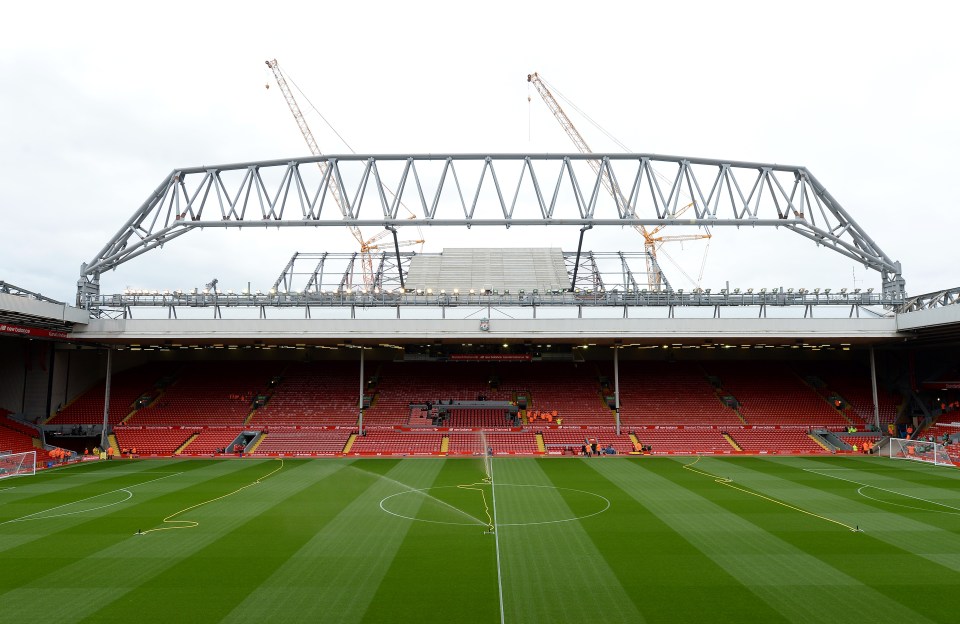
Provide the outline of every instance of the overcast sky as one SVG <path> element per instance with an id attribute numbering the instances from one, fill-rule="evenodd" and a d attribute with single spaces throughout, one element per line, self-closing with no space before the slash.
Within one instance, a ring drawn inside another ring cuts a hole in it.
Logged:
<path id="1" fill-rule="evenodd" d="M 90 260 L 173 168 L 307 155 L 308 151 L 263 60 L 275 58 L 315 106 L 359 153 L 574 152 L 573 146 L 525 78 L 534 70 L 633 151 L 806 165 L 890 257 L 901 262 L 911 295 L 960 285 L 954 258 L 960 224 L 955 189 L 958 168 L 960 47 L 954 15 L 947 2 L 553 2 L 323 2 L 304 4 L 279 2 L 17 3 L 5 8 L 0 33 L 0 279 L 72 303 L 80 264 Z M 194 232 L 103 277 L 104 293 L 133 288 L 193 288 L 219 276 L 222 288 L 269 288 L 294 251 L 353 250 L 351 237 L 325 229 L 296 232 Z M 717 230 L 709 250 L 703 285 L 879 287 L 880 276 L 787 232 Z M 474 231 L 425 230 L 426 252 L 454 246 L 531 244 L 529 234 Z M 307 115 L 322 150 L 330 155 L 349 151 L 312 111 Z M 640 237 L 590 233 L 586 248 L 641 248 Z M 702 243 L 668 247 L 689 275 L 699 273 Z M 575 250 L 577 233 L 551 229 L 534 233 L 535 243 Z M 571 114 L 595 152 L 620 150 L 595 127 Z"/>

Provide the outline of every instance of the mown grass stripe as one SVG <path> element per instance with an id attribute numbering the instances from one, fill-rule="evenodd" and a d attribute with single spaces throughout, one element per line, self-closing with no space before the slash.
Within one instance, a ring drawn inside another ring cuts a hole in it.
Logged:
<path id="1" fill-rule="evenodd" d="M 607 468 L 631 471 L 630 465 L 619 465 L 622 459 L 591 458 L 573 462 L 564 460 L 544 462 L 542 468 L 556 486 L 597 492 L 612 501 L 610 510 L 580 522 L 638 609 L 650 624 L 700 621 L 721 622 L 773 622 L 786 621 L 771 607 L 749 591 L 715 562 L 706 556 L 623 489 L 595 470 L 592 463 L 597 461 L 614 462 Z M 567 503 L 577 511 L 577 501 L 570 498 Z"/>
<path id="2" fill-rule="evenodd" d="M 478 489 L 465 490 L 456 486 L 480 482 L 484 475 L 482 462 L 469 459 L 445 459 L 429 494 L 463 510 L 464 514 L 453 514 L 443 505 L 430 505 L 425 499 L 416 516 L 420 521 L 412 523 L 383 577 L 364 615 L 363 622 L 398 622 L 443 623 L 466 621 L 496 623 L 499 619 L 493 536 L 485 533 L 486 527 L 483 523 L 441 524 L 431 520 L 459 521 L 460 517 L 483 515 L 484 504 Z"/>
<path id="3" fill-rule="evenodd" d="M 399 463 L 382 476 L 363 469 L 367 464 L 377 460 L 361 460 L 344 472 L 344 477 L 358 478 L 370 485 L 335 517 L 317 530 L 312 539 L 307 542 L 231 612 L 226 617 L 226 621 L 245 622 L 318 620 L 340 622 L 357 622 L 361 620 L 381 581 L 413 521 L 385 514 L 379 507 L 380 500 L 406 486 L 417 488 L 430 486 L 442 464 L 435 461 L 405 461 Z"/>
<path id="4" fill-rule="evenodd" d="M 180 531 L 177 538 L 161 535 L 137 537 L 132 519 L 146 514 L 155 521 L 160 519 L 171 506 L 181 504 L 183 499 L 227 489 L 238 480 L 247 481 L 268 462 L 255 461 L 246 463 L 209 462 L 190 472 L 187 480 L 170 479 L 153 484 L 157 490 L 152 498 L 148 495 L 138 502 L 80 523 L 71 518 L 50 520 L 73 523 L 70 532 L 61 529 L 44 543 L 45 556 L 41 557 L 22 548 L 16 554 L 23 565 L 14 566 L 15 573 L 11 579 L 5 574 L 0 586 L 10 590 L 0 596 L 5 613 L 21 613 L 24 617 L 36 611 L 38 604 L 43 604 L 45 613 L 74 621 L 96 614 L 102 605 L 149 581 L 157 574 L 179 560 L 191 557 L 203 546 L 219 537 L 221 531 L 242 522 L 245 516 L 234 512 L 221 517 L 221 522 L 213 522 L 214 513 L 208 513 L 203 517 L 212 521 L 194 531 Z M 270 506 L 270 496 L 265 496 L 254 507 Z M 75 552 L 71 559 L 57 555 L 61 552 Z"/>
<path id="5" fill-rule="evenodd" d="M 577 621 L 588 621 L 599 618 L 606 622 L 644 622 L 643 617 L 607 562 L 578 520 L 571 520 L 577 516 L 546 473 L 552 460 L 518 458 L 495 460 L 496 466 L 500 545 L 501 550 L 506 621 L 511 623 Z M 587 504 L 602 505 L 592 494 L 586 494 Z"/>
<path id="6" fill-rule="evenodd" d="M 613 464 L 604 461 L 591 463 L 599 473 L 620 484 L 640 502 L 670 525 L 680 534 L 788 620 L 799 623 L 829 619 L 836 622 L 862 622 L 863 615 L 859 609 L 850 609 L 850 601 L 853 596 L 895 620 L 930 621 L 907 606 L 827 564 L 746 519 L 742 514 L 725 508 L 717 500 L 725 500 L 749 513 L 757 510 L 760 505 L 774 506 L 749 495 L 722 487 L 708 479 L 684 470 L 678 461 L 648 460 Z M 842 532 L 848 540 L 858 540 L 866 546 L 873 543 L 861 534 L 848 531 L 831 524 L 821 522 L 809 532 L 814 540 L 831 532 Z M 774 509 L 769 512 L 783 521 L 797 521 L 796 515 L 810 523 L 815 521 L 800 514 Z"/>
<path id="7" fill-rule="evenodd" d="M 180 621 L 221 621 L 316 534 L 317 530 L 335 517 L 353 498 L 361 494 L 370 484 L 362 480 L 341 478 L 346 462 L 320 462 L 304 461 L 291 464 L 283 479 L 270 484 L 263 482 L 272 495 L 270 507 L 242 510 L 235 505 L 230 509 L 245 521 L 232 529 L 224 530 L 217 538 L 185 557 L 178 557 L 170 566 L 106 606 L 111 612 L 122 613 L 137 609 L 138 605 L 162 603 L 171 606 L 164 610 L 169 622 L 171 611 Z M 98 615 L 93 614 L 88 621 L 98 621 Z M 209 591 L 213 583 L 218 591 Z"/>

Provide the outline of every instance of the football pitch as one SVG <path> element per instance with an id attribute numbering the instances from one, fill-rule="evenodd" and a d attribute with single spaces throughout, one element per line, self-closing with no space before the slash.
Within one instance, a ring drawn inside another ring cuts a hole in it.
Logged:
<path id="1" fill-rule="evenodd" d="M 506 622 L 955 622 L 960 621 L 960 471 L 906 461 L 852 457 L 496 458 L 366 458 L 298 460 L 150 460 L 89 463 L 0 481 L 0 622 L 16 622 L 40 618 L 60 622 Z"/>

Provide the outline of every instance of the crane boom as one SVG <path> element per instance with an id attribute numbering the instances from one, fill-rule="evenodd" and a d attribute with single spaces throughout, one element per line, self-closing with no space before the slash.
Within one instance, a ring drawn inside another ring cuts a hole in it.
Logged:
<path id="1" fill-rule="evenodd" d="M 658 244 L 670 240 L 688 240 L 710 238 L 710 233 L 667 237 L 653 237 L 663 226 L 659 226 L 652 231 L 648 231 L 643 225 L 633 226 L 644 238 L 648 284 L 651 290 L 660 290 L 662 286 L 661 275 L 657 258 Z M 536 72 L 527 75 L 528 82 L 534 85 L 539 94 L 580 153 L 588 154 L 592 152 L 585 140 L 573 124 L 549 89 Z M 601 179 L 602 184 L 608 192 L 620 205 L 625 214 L 633 216 L 634 210 L 625 198 L 606 170 L 601 173 L 599 160 L 587 160 L 588 164 Z M 677 211 L 677 216 L 686 210 L 693 204 L 689 204 Z"/>
<path id="2" fill-rule="evenodd" d="M 317 156 L 323 155 L 312 133 L 287 81 L 279 67 L 278 61 L 275 59 L 264 62 L 271 71 L 298 126 L 312 155 Z M 383 230 L 369 239 L 364 238 L 359 228 L 355 226 L 348 226 L 349 230 L 360 246 L 360 263 L 365 285 L 370 287 L 375 278 L 372 265 L 372 250 L 381 249 L 376 243 L 391 232 L 387 229 Z M 348 217 L 347 203 L 341 193 L 339 185 L 327 178 L 327 187 L 344 218 Z M 330 165 L 324 161 L 317 164 L 323 176 L 328 177 Z M 395 247 L 422 244 L 426 241 L 420 239 L 413 241 L 404 241 Z M 400 201 L 400 205 L 407 211 L 411 220 L 417 216 Z M 388 188 L 387 190 L 392 196 L 397 197 Z"/>
<path id="3" fill-rule="evenodd" d="M 304 138 L 312 155 L 317 156 L 323 155 L 290 88 L 279 67 L 277 60 L 265 60 L 265 64 L 269 67 Z M 363 235 L 359 228 L 355 226 L 348 226 L 349 231 L 361 246 L 361 265 L 363 273 L 364 282 L 368 284 L 372 277 L 372 261 L 364 249 L 366 245 Z M 346 202 L 341 194 L 339 186 L 328 179 L 327 186 L 343 217 L 348 217 Z M 327 176 L 329 171 L 329 164 L 325 162 L 318 162 L 317 164 L 323 176 Z"/>
<path id="4" fill-rule="evenodd" d="M 577 148 L 580 153 L 589 154 L 593 152 L 544 82 L 540 78 L 538 73 L 528 74 L 527 79 L 536 89 L 565 132 Z M 620 202 L 624 211 L 628 213 L 632 212 L 628 203 L 618 188 L 616 188 L 607 171 L 604 171 L 601 177 L 601 182 L 606 189 L 614 199 Z M 596 160 L 589 160 L 588 163 L 595 173 L 600 176 L 600 162 Z M 641 233 L 645 233 L 645 229 L 640 225 Z"/>

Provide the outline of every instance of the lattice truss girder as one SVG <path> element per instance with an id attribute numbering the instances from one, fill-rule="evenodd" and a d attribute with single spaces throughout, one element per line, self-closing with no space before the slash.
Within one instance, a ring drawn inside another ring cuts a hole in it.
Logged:
<path id="1" fill-rule="evenodd" d="M 885 293 L 903 296 L 904 284 L 899 263 L 891 260 L 805 167 L 643 154 L 460 155 L 340 155 L 173 170 L 119 231 L 81 270 L 78 298 L 96 292 L 100 274 L 197 228 L 213 227 L 354 226 L 397 227 L 406 225 L 487 226 L 559 225 L 576 226 L 623 225 L 709 227 L 729 226 L 784 227 L 881 273 Z M 601 188 L 607 176 L 620 192 L 610 195 Z M 415 214 L 414 220 L 400 216 L 401 202 Z M 341 195 L 343 212 L 331 197 Z M 599 174 L 590 167 L 590 160 L 599 163 Z M 330 165 L 322 169 L 313 165 L 318 161 Z"/>
<path id="2" fill-rule="evenodd" d="M 953 289 L 944 290 L 909 298 L 904 302 L 900 312 L 908 312 L 931 309 L 960 304 L 960 288 L 951 288 Z"/>
<path id="3" fill-rule="evenodd" d="M 410 260 L 418 254 L 410 252 L 401 252 L 399 257 L 393 252 L 382 251 L 373 254 L 372 263 L 374 270 L 370 286 L 353 284 L 353 279 L 356 273 L 355 265 L 359 253 L 339 253 L 331 252 L 313 253 L 295 252 L 272 286 L 272 293 L 290 293 L 319 294 L 325 292 L 344 292 L 356 286 L 358 292 L 363 289 L 373 292 L 395 293 L 402 291 L 401 271 L 404 278 L 409 270 Z"/>

